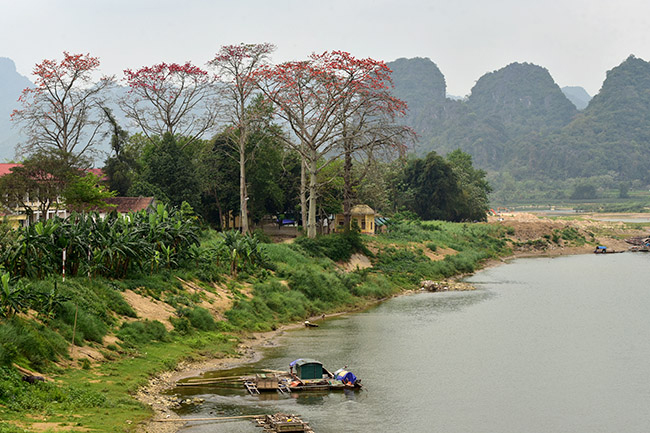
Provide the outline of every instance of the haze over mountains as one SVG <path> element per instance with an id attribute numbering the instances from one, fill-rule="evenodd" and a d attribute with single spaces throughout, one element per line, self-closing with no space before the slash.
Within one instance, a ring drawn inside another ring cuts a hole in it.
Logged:
<path id="1" fill-rule="evenodd" d="M 393 70 L 394 94 L 408 103 L 409 111 L 404 121 L 418 133 L 419 141 L 416 152 L 421 155 L 433 150 L 443 155 L 458 148 L 472 155 L 476 166 L 487 170 L 496 189 L 510 181 L 532 181 L 553 190 L 557 181 L 588 178 L 600 182 L 636 182 L 639 187 L 649 184 L 650 148 L 650 63 L 630 55 L 623 63 L 609 71 L 600 91 L 592 100 L 582 87 L 559 87 L 545 68 L 528 63 L 514 63 L 480 77 L 467 97 L 460 99 L 447 98 L 445 78 L 434 62 L 427 58 L 398 59 L 388 64 Z M 0 160 L 14 159 L 14 147 L 20 139 L 19 132 L 11 126 L 9 117 L 22 90 L 32 83 L 18 73 L 12 60 L 0 57 Z"/>
<path id="2" fill-rule="evenodd" d="M 22 139 L 18 130 L 12 127 L 10 116 L 14 109 L 18 107 L 17 100 L 23 89 L 32 85 L 31 81 L 27 78 L 17 73 L 14 62 L 10 59 L 4 57 L 0 57 L 0 161 L 13 158 L 15 144 Z"/>
<path id="3" fill-rule="evenodd" d="M 418 155 L 434 150 L 442 155 L 459 148 L 473 156 L 475 165 L 489 171 L 493 186 L 498 190 L 506 181 L 521 181 L 534 182 L 529 187 L 556 191 L 558 182 L 583 179 L 615 187 L 617 182 L 631 182 L 638 187 L 650 184 L 650 63 L 630 55 L 623 63 L 609 71 L 600 91 L 581 112 L 577 107 L 579 98 L 586 99 L 584 89 L 568 88 L 560 89 L 546 69 L 529 63 L 514 63 L 496 71 L 485 74 L 479 79 L 468 97 L 461 101 L 445 98 L 445 80 L 436 65 L 429 59 L 399 59 L 388 64 L 394 71 L 395 94 L 409 103 L 409 115 L 404 121 L 419 134 Z M 577 101 L 575 106 L 566 95 Z"/>

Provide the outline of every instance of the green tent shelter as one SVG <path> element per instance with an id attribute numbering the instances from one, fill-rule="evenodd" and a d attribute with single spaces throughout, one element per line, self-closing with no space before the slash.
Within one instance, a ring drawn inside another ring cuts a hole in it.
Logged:
<path id="1" fill-rule="evenodd" d="M 295 366 L 296 374 L 301 380 L 312 379 L 323 379 L 323 368 L 322 363 L 316 360 L 312 359 L 298 359 L 289 364 L 294 368 Z"/>

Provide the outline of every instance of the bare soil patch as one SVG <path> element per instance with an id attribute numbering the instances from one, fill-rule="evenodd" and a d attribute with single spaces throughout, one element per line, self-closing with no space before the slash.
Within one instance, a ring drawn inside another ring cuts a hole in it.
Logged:
<path id="1" fill-rule="evenodd" d="M 125 290 L 122 294 L 124 298 L 135 311 L 139 319 L 158 320 L 169 330 L 174 328 L 169 320 L 170 316 L 174 316 L 174 309 L 169 305 L 161 301 L 156 300 L 152 298 L 138 294 L 130 290 Z"/>
<path id="2" fill-rule="evenodd" d="M 351 256 L 349 261 L 341 264 L 341 266 L 346 272 L 350 272 L 354 271 L 358 269 L 363 269 L 372 267 L 372 264 L 369 258 L 363 254 L 356 253 Z"/>

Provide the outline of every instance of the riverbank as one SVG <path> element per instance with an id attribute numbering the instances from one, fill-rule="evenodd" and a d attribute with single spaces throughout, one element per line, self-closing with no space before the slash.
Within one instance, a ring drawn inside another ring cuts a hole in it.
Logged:
<path id="1" fill-rule="evenodd" d="M 517 258 L 545 256 L 549 257 L 592 253 L 595 244 L 607 245 L 610 250 L 626 250 L 628 246 L 625 242 L 624 238 L 647 234 L 647 231 L 614 221 L 591 220 L 587 214 L 578 219 L 554 219 L 526 213 L 516 213 L 490 218 L 489 224 L 508 226 L 509 241 L 512 245 L 513 255 L 496 260 L 489 260 L 483 263 L 481 268 L 499 265 Z M 275 340 L 286 331 L 303 326 L 302 322 L 284 326 L 274 331 L 251 334 L 243 340 L 238 349 L 239 356 L 235 358 L 218 359 L 193 363 L 184 362 L 178 365 L 175 371 L 166 373 L 154 379 L 137 393 L 138 400 L 152 407 L 155 416 L 140 430 L 149 433 L 170 433 L 178 431 L 184 423 L 164 423 L 153 420 L 171 418 L 174 414 L 171 408 L 174 403 L 173 399 L 160 394 L 174 386 L 175 382 L 184 378 L 200 375 L 205 372 L 232 368 L 258 361 L 261 357 L 261 352 L 264 347 L 272 346 Z M 563 238 L 574 231 L 584 238 L 585 242 L 579 237 L 573 240 Z M 452 251 L 447 251 L 440 256 L 456 254 Z M 400 292 L 398 296 L 418 291 Z M 310 319 L 315 322 L 319 317 Z M 384 300 L 378 300 L 375 304 Z M 347 314 L 351 312 L 337 314 Z"/>

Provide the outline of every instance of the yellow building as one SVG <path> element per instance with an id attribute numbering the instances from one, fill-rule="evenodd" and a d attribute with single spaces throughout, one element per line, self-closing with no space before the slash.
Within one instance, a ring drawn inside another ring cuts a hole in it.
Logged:
<path id="1" fill-rule="evenodd" d="M 351 207 L 351 226 L 357 225 L 363 234 L 375 234 L 375 211 L 367 205 L 363 204 Z M 344 230 L 344 214 L 338 214 L 335 216 L 334 227 L 334 231 L 341 232 Z"/>

